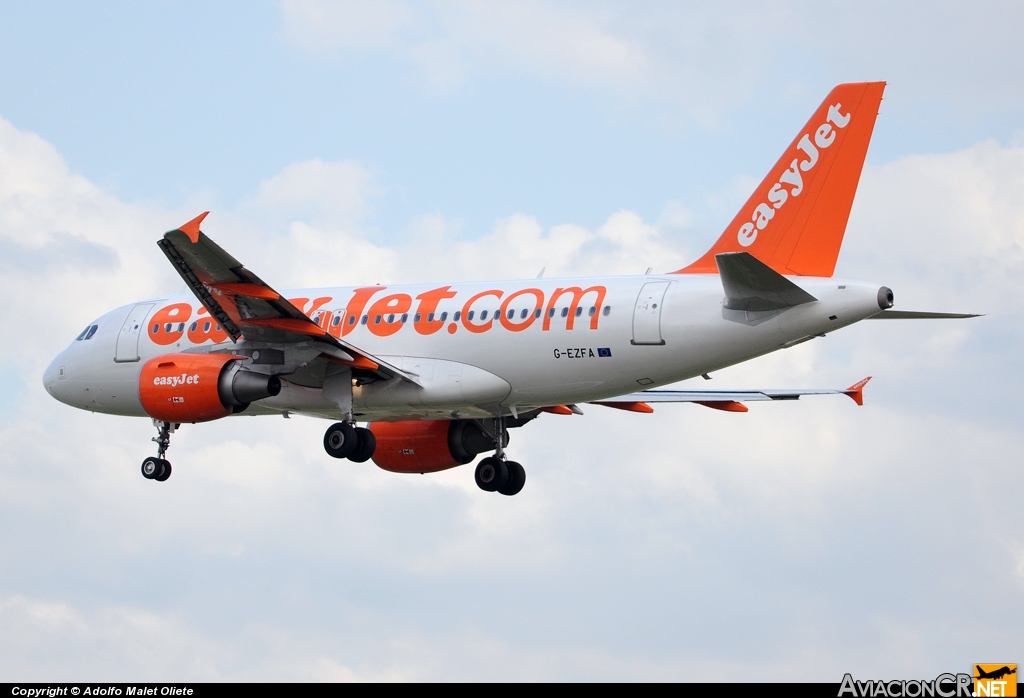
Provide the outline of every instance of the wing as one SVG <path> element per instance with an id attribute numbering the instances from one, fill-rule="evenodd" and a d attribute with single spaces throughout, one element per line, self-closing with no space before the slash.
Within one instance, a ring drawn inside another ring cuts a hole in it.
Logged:
<path id="1" fill-rule="evenodd" d="M 783 390 L 774 389 L 756 390 L 651 390 L 632 393 L 591 403 L 625 410 L 649 413 L 654 411 L 649 403 L 688 402 L 695 403 L 715 409 L 734 412 L 745 412 L 749 409 L 741 403 L 752 401 L 796 400 L 805 395 L 819 395 L 842 394 L 849 396 L 859 405 L 863 405 L 863 387 L 871 380 L 870 376 L 845 389 L 805 389 Z"/>
<path id="2" fill-rule="evenodd" d="M 287 344 L 312 341 L 322 344 L 326 356 L 343 364 L 372 371 L 385 378 L 398 376 L 410 382 L 418 383 L 411 375 L 331 335 L 199 230 L 208 211 L 177 229 L 166 233 L 157 243 L 182 278 L 211 315 L 236 342 L 240 338 L 253 341 Z"/>

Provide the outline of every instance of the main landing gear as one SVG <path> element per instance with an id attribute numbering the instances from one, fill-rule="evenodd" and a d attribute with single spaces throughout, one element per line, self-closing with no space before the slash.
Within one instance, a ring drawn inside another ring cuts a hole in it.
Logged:
<path id="1" fill-rule="evenodd" d="M 519 493 L 525 485 L 526 479 L 525 469 L 518 462 L 507 460 L 503 446 L 503 441 L 505 436 L 504 417 L 500 416 L 494 419 L 493 429 L 490 434 L 495 443 L 495 454 L 480 461 L 475 470 L 475 481 L 479 488 L 488 492 L 495 492 L 508 496 L 512 496 Z"/>
<path id="2" fill-rule="evenodd" d="M 169 478 L 172 470 L 171 465 L 164 457 L 169 447 L 170 441 L 170 434 L 177 430 L 180 424 L 154 421 L 154 425 L 158 427 L 158 436 L 152 439 L 158 446 L 158 453 L 156 457 L 147 457 L 143 462 L 141 468 L 142 475 L 147 479 L 164 482 Z"/>
<path id="3" fill-rule="evenodd" d="M 335 458 L 342 459 L 347 458 L 352 461 L 360 463 L 368 460 L 373 456 L 376 446 L 376 440 L 374 435 L 369 429 L 355 426 L 348 422 L 337 422 L 327 429 L 324 438 L 324 448 L 329 455 Z"/>

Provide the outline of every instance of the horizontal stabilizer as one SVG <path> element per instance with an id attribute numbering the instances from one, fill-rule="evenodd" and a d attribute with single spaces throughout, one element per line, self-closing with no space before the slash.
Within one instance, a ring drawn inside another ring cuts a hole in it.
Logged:
<path id="1" fill-rule="evenodd" d="M 963 319 L 984 316 L 980 314 L 967 314 L 914 311 L 883 310 L 883 311 L 869 318 L 870 319 Z"/>
<path id="2" fill-rule="evenodd" d="M 726 297 L 725 307 L 732 310 L 763 311 L 780 309 L 816 301 L 816 298 L 763 263 L 747 252 L 719 253 L 715 256 Z"/>

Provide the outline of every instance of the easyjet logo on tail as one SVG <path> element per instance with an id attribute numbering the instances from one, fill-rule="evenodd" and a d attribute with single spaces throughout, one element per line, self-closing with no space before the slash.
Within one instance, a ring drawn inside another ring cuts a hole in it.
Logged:
<path id="1" fill-rule="evenodd" d="M 803 154 L 793 159 L 788 169 L 783 172 L 776 183 L 772 186 L 767 195 L 768 203 L 758 203 L 752 214 L 751 221 L 743 223 L 737 233 L 737 242 L 744 247 L 749 247 L 757 238 L 759 232 L 767 227 L 778 209 L 781 209 L 789 198 L 799 196 L 804 187 L 802 173 L 811 171 L 819 162 L 819 151 L 829 148 L 836 140 L 836 129 L 843 129 L 850 123 L 851 113 L 841 113 L 842 105 L 838 103 L 829 106 L 826 121 L 814 131 L 813 143 L 810 135 L 805 132 L 795 146 Z"/>
<path id="2" fill-rule="evenodd" d="M 724 253 L 746 251 L 780 274 L 830 277 L 834 272 L 885 86 L 882 82 L 844 84 L 836 86 L 818 106 L 710 249 L 695 261 L 676 273 L 699 274 L 718 274 L 716 255 Z"/>

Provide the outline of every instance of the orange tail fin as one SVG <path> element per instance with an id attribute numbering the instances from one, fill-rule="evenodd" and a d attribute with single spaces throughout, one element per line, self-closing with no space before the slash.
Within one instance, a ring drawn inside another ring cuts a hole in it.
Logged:
<path id="1" fill-rule="evenodd" d="M 674 273 L 718 273 L 714 255 L 725 252 L 748 252 L 781 274 L 830 277 L 833 273 L 884 89 L 885 82 L 840 84 L 828 96 L 710 250 L 694 263 Z"/>

